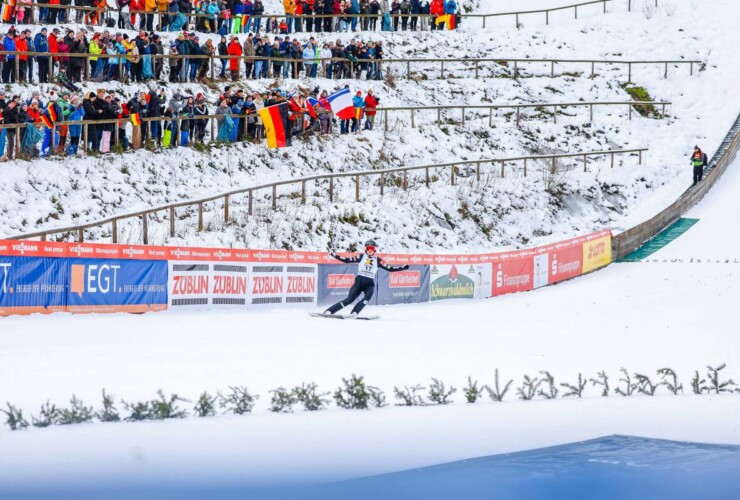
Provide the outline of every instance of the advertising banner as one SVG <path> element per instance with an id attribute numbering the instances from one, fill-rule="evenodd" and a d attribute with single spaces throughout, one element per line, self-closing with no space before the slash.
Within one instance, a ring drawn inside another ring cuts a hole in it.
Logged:
<path id="1" fill-rule="evenodd" d="M 601 233 L 597 233 L 594 238 L 583 243 L 583 252 L 582 257 L 583 261 L 582 272 L 587 273 L 607 265 L 611 262 L 611 233 L 607 231 Z"/>
<path id="2" fill-rule="evenodd" d="M 71 312 L 143 312 L 165 310 L 167 306 L 167 261 L 142 260 L 72 258 L 65 260 L 68 266 L 69 286 L 67 293 L 67 310 Z"/>
<path id="3" fill-rule="evenodd" d="M 532 290 L 534 285 L 534 263 L 533 256 L 525 256 L 514 254 L 502 254 L 505 256 L 493 262 L 493 284 L 492 295 L 495 296 L 522 291 Z"/>
<path id="4" fill-rule="evenodd" d="M 583 255 L 582 244 L 574 244 L 570 246 L 565 246 L 549 252 L 549 259 L 550 263 L 549 270 L 549 283 L 552 284 L 563 280 L 572 278 L 581 275 L 582 271 L 582 257 Z"/>
<path id="5" fill-rule="evenodd" d="M 430 271 L 430 301 L 457 298 L 464 298 L 473 299 L 475 296 L 475 271 L 469 265 L 432 265 Z"/>
<path id="6" fill-rule="evenodd" d="M 318 275 L 318 306 L 324 306 L 331 305 L 345 298 L 354 283 L 357 269 L 357 264 L 323 264 L 319 266 Z M 377 288 L 369 304 L 378 305 L 378 291 Z"/>
<path id="7" fill-rule="evenodd" d="M 395 272 L 391 273 L 382 269 L 378 270 L 378 276 L 376 292 L 378 298 L 376 303 L 381 304 L 412 303 L 423 302 L 429 301 L 429 266 L 419 265 L 413 265 L 407 270 Z"/>
<path id="8" fill-rule="evenodd" d="M 200 309 L 230 307 L 243 307 L 247 305 L 248 285 L 248 264 L 231 262 L 208 262 L 204 261 L 194 262 L 169 261 L 168 286 L 168 304 L 170 308 L 179 309 Z"/>
<path id="9" fill-rule="evenodd" d="M 294 304 L 316 305 L 317 291 L 317 266 L 313 264 L 264 263 L 256 264 L 252 263 L 250 270 L 249 305 L 281 304 Z"/>
<path id="10" fill-rule="evenodd" d="M 549 254 L 546 252 L 533 256 L 533 263 L 534 267 L 533 276 L 533 288 L 538 288 L 549 284 Z"/>
<path id="11" fill-rule="evenodd" d="M 51 313 L 65 310 L 66 300 L 67 266 L 64 258 L 34 257 L 7 257 L 0 257 L 0 315 L 40 313 Z"/>
<path id="12" fill-rule="evenodd" d="M 492 263 L 485 263 L 483 264 L 474 264 L 471 266 L 475 281 L 474 298 L 477 299 L 487 298 L 492 296 Z"/>

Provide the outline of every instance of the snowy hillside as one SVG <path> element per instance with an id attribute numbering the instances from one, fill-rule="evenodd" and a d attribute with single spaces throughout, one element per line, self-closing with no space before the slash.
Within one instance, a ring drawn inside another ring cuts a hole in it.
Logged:
<path id="1" fill-rule="evenodd" d="M 697 142 L 710 152 L 715 148 L 740 109 L 734 79 L 738 69 L 734 50 L 739 38 L 730 21 L 739 7 L 729 0 L 666 3 L 650 15 L 637 7 L 631 14 L 615 2 L 609 14 L 583 13 L 578 21 L 565 17 L 547 27 L 535 18 L 522 20 L 523 29 L 493 25 L 481 32 L 472 22 L 457 32 L 358 34 L 358 39 L 384 39 L 387 57 L 531 57 L 641 59 L 695 59 L 707 62 L 703 71 L 691 77 L 686 66 L 669 69 L 669 79 L 662 79 L 662 67 L 656 65 L 633 68 L 633 82 L 646 88 L 653 99 L 673 101 L 667 121 L 639 117 L 628 123 L 624 108 L 596 108 L 594 123 L 589 125 L 587 109 L 567 109 L 554 126 L 547 116 L 525 119 L 520 129 L 500 111 L 489 129 L 487 115 L 476 120 L 470 112 L 464 127 L 452 123 L 436 126 L 434 112 L 416 114 L 417 129 L 410 129 L 408 114 L 393 116 L 388 134 L 379 129 L 351 137 L 312 138 L 280 153 L 266 151 L 264 144 L 214 148 L 204 153 L 183 149 L 97 158 L 20 162 L 5 166 L 0 185 L 6 195 L 0 204 L 0 234 L 5 236 L 94 220 L 100 217 L 272 181 L 323 172 L 378 168 L 490 157 L 650 146 L 646 162 L 638 168 L 635 158 L 625 158 L 624 165 L 610 171 L 605 161 L 594 163 L 586 175 L 577 163 L 562 162 L 563 173 L 552 176 L 532 168 L 526 180 L 515 169 L 504 180 L 490 174 L 478 189 L 444 186 L 445 174 L 429 189 L 386 189 L 391 195 L 380 199 L 377 185 L 363 187 L 363 204 L 354 204 L 350 183 L 332 205 L 324 196 L 325 186 L 303 208 L 284 191 L 277 212 L 258 203 L 255 218 L 244 215 L 245 198 L 232 200 L 234 221 L 224 228 L 220 221 L 221 207 L 206 205 L 206 231 L 196 232 L 195 219 L 179 212 L 177 237 L 169 239 L 166 224 L 150 223 L 151 243 L 322 249 L 331 241 L 338 247 L 346 247 L 369 233 L 383 237 L 385 250 L 485 249 L 536 244 L 605 227 L 621 229 L 652 215 L 678 196 L 690 181 L 687 152 Z M 513 69 L 492 64 L 482 70 L 482 75 L 494 77 L 479 80 L 452 64 L 443 79 L 437 79 L 438 65 L 414 65 L 415 82 L 396 77 L 392 83 L 317 80 L 308 84 L 332 90 L 346 83 L 363 90 L 372 87 L 384 106 L 627 100 L 631 97 L 619 86 L 626 80 L 625 68 L 598 67 L 596 79 L 588 79 L 589 65 L 558 67 L 559 76 L 551 80 L 545 64 L 522 65 L 522 79 L 512 80 Z M 168 91 L 204 92 L 212 103 L 217 93 L 203 85 L 168 85 Z M 139 225 L 121 227 L 123 242 L 140 242 Z M 141 87 L 113 82 L 103 85 L 128 96 Z M 479 12 L 507 10 L 504 2 L 482 2 Z M 350 39 L 349 34 L 317 35 L 317 39 Z M 263 88 L 273 83 L 266 81 L 244 83 L 247 88 Z M 88 239 L 105 239 L 107 229 L 86 235 Z M 541 1 L 526 8 L 552 7 L 557 2 Z M 405 68 L 388 64 L 387 73 L 405 73 Z M 284 88 L 294 88 L 294 80 L 278 83 Z M 459 121 L 457 112 L 447 117 Z"/>

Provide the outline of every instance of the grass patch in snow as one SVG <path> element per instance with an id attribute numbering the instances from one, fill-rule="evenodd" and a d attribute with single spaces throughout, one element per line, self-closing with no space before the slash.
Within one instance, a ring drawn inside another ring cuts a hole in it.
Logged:
<path id="1" fill-rule="evenodd" d="M 644 87 L 636 86 L 625 83 L 621 85 L 622 89 L 630 95 L 635 101 L 652 101 L 653 99 Z M 658 116 L 657 109 L 652 105 L 635 105 L 634 108 L 640 115 L 645 117 L 654 116 Z"/>

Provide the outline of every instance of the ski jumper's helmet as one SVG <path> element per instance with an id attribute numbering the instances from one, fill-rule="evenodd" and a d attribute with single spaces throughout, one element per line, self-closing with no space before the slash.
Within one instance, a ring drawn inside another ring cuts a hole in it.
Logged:
<path id="1" fill-rule="evenodd" d="M 368 250 L 375 251 L 377 250 L 377 245 L 375 241 L 371 239 L 365 242 L 365 250 L 368 251 Z"/>

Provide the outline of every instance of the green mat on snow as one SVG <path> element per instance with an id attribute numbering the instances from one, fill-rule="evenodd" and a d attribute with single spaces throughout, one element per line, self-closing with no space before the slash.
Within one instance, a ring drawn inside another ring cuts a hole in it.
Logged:
<path id="1" fill-rule="evenodd" d="M 667 245 L 683 234 L 696 223 L 700 220 L 698 219 L 681 218 L 668 227 L 656 236 L 634 251 L 623 258 L 616 262 L 635 262 L 643 260 Z"/>

